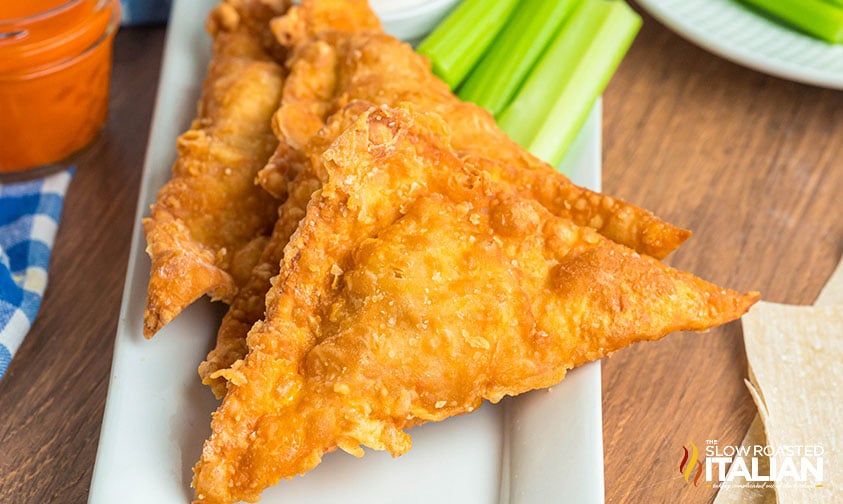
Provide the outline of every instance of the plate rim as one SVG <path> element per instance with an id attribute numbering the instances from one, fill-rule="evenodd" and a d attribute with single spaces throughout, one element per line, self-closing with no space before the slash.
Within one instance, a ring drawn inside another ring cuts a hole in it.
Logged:
<path id="1" fill-rule="evenodd" d="M 695 25 L 693 21 L 677 16 L 663 0 L 636 0 L 641 7 L 661 23 L 680 36 L 711 53 L 745 67 L 780 78 L 804 84 L 831 89 L 843 89 L 843 73 L 828 72 L 804 66 L 789 60 L 774 59 L 745 47 L 732 45 L 729 41 L 720 38 Z M 780 31 L 809 40 L 813 43 L 823 43 L 819 40 L 765 19 L 770 30 Z M 764 18 L 742 8 L 743 15 L 758 19 Z M 831 44 L 831 48 L 838 47 Z"/>

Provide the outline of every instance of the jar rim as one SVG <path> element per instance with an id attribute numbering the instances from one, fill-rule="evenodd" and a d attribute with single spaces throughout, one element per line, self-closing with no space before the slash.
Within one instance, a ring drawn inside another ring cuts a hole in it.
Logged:
<path id="1" fill-rule="evenodd" d="M 99 11 L 108 6 L 112 7 L 109 19 L 102 33 L 91 43 L 80 52 L 33 67 L 6 72 L 0 71 L 0 81 L 15 80 L 32 78 L 64 68 L 87 55 L 113 36 L 116 32 L 120 22 L 120 0 L 98 0 L 94 11 Z M 53 15 L 57 14 L 56 8 L 68 8 L 85 0 L 69 0 L 61 5 L 38 14 L 40 15 L 50 11 Z M 35 19 L 30 16 L 15 18 L 19 20 L 25 19 L 30 20 Z M 0 23 L 1 29 L 4 23 Z M 42 18 L 37 18 L 36 21 Z"/>
<path id="2" fill-rule="evenodd" d="M 84 0 L 67 0 L 44 11 L 37 12 L 33 14 L 18 17 L 5 20 L 0 20 L 0 29 L 5 25 L 11 25 L 34 22 L 56 15 L 72 7 L 76 4 L 80 3 Z M 102 3 L 102 1 L 100 1 L 97 6 L 98 9 Z"/>

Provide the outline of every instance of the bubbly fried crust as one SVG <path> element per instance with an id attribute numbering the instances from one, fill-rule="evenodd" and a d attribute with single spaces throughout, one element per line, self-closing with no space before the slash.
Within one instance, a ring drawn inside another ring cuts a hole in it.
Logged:
<path id="1" fill-rule="evenodd" d="M 281 271 L 267 297 L 267 316 L 248 333 L 248 356 L 234 365 L 228 393 L 213 419 L 211 434 L 195 470 L 196 502 L 219 503 L 257 500 L 264 487 L 314 468 L 326 453 L 338 448 L 361 457 L 362 445 L 400 455 L 412 446 L 406 427 L 473 411 L 483 402 L 555 384 L 574 366 L 599 358 L 639 340 L 655 340 L 675 330 L 700 330 L 738 318 L 759 296 L 722 289 L 609 240 L 592 229 L 561 218 L 459 157 L 448 144 L 448 128 L 436 115 L 383 107 L 365 113 L 318 158 L 326 177 L 284 253 Z"/>
<path id="2" fill-rule="evenodd" d="M 270 286 L 270 279 L 277 274 L 284 248 L 301 218 L 313 192 L 320 188 L 321 183 L 303 152 L 305 144 L 314 142 L 312 136 L 296 138 L 282 131 L 274 115 L 272 126 L 277 137 L 281 140 L 276 151 L 258 175 L 259 184 L 269 193 L 280 199 L 287 198 L 278 211 L 278 218 L 269 241 L 251 273 L 250 277 L 237 294 L 218 331 L 217 344 L 198 369 L 203 382 L 210 385 L 215 395 L 221 398 L 225 393 L 224 370 L 245 355 L 245 336 L 252 324 L 263 316 L 265 295 Z M 300 40 L 326 31 L 331 33 L 367 30 L 382 30 L 380 23 L 365 1 L 329 0 L 306 0 L 271 22 L 275 42 L 291 51 Z M 319 121 L 304 128 L 314 133 L 322 126 L 335 89 L 333 51 L 324 53 L 328 60 L 318 58 L 291 58 L 288 64 L 298 75 L 308 73 L 310 84 L 306 86 L 285 87 L 282 102 L 290 106 L 300 103 L 315 108 L 297 117 L 303 123 Z"/>
<path id="3" fill-rule="evenodd" d="M 301 4 L 290 8 L 286 15 L 273 19 L 270 26 L 276 38 L 281 45 L 288 48 L 294 48 L 301 40 L 325 31 L 356 32 L 367 30 L 382 31 L 382 26 L 377 16 L 368 5 L 368 0 L 302 0 Z"/>
<path id="4" fill-rule="evenodd" d="M 274 158 L 257 176 L 261 185 L 272 194 L 294 193 L 298 195 L 283 206 L 282 219 L 271 238 L 273 253 L 265 254 L 253 275 L 254 279 L 234 303 L 233 313 L 226 316 L 218 333 L 217 344 L 200 367 L 199 374 L 219 398 L 225 393 L 224 370 L 245 354 L 245 333 L 263 314 L 260 291 L 269 290 L 269 279 L 276 273 L 282 250 L 296 224 L 291 220 L 302 216 L 309 198 L 307 194 L 321 185 L 312 170 L 298 178 L 301 162 L 295 160 L 295 152 L 301 152 L 330 118 L 339 113 L 348 114 L 347 105 L 358 99 L 393 106 L 409 101 L 422 110 L 437 112 L 451 125 L 453 147 L 465 158 L 489 172 L 494 179 L 511 185 L 523 195 L 536 199 L 555 215 L 571 219 L 577 224 L 594 228 L 611 239 L 659 259 L 677 247 L 689 236 L 689 232 L 666 223 L 649 212 L 614 198 L 576 186 L 566 177 L 522 149 L 497 127 L 491 115 L 476 105 L 458 100 L 444 83 L 432 74 L 428 61 L 397 40 L 374 29 L 362 32 L 328 29 L 323 25 L 302 30 L 311 34 L 297 39 L 288 62 L 290 73 L 286 81 L 281 106 L 273 118 L 273 129 L 281 142 Z M 329 7 L 328 3 L 316 1 L 302 6 L 312 10 L 316 6 Z M 294 188 L 301 180 L 306 182 L 304 188 Z"/>
<path id="5" fill-rule="evenodd" d="M 400 102 L 411 102 L 422 110 L 436 112 L 451 126 L 454 148 L 458 151 L 502 161 L 513 168 L 505 173 L 507 181 L 528 191 L 530 196 L 539 199 L 552 213 L 567 217 L 572 207 L 581 206 L 573 216 L 579 224 L 594 227 L 611 239 L 648 255 L 661 259 L 677 248 L 691 234 L 657 218 L 650 212 L 616 199 L 575 186 L 564 176 L 516 144 L 496 125 L 493 117 L 481 107 L 459 100 L 440 79 L 433 75 L 428 60 L 413 51 L 409 45 L 376 30 L 360 31 L 323 31 L 298 41 L 290 60 L 291 74 L 286 86 L 283 104 L 273 119 L 278 136 L 294 147 L 300 146 L 322 126 L 330 115 L 354 100 L 364 100 L 396 107 Z M 260 177 L 265 180 L 269 175 L 263 172 Z"/>
<path id="6" fill-rule="evenodd" d="M 160 190 L 148 218 L 142 220 L 152 263 L 144 319 L 144 335 L 151 337 L 193 301 L 205 294 L 230 302 L 238 285 L 253 267 L 275 219 L 278 201 L 253 182 L 279 143 L 270 129 L 271 118 L 280 103 L 284 71 L 271 55 L 273 41 L 266 25 L 282 3 L 253 0 L 230 0 L 219 5 L 209 16 L 208 28 L 214 37 L 214 53 L 203 88 L 197 117 L 178 141 L 178 157 L 173 167 L 172 178 Z M 264 37 L 258 34 L 262 22 Z"/>
<path id="7" fill-rule="evenodd" d="M 239 290 L 221 323 L 215 348 L 210 351 L 206 359 L 199 367 L 198 372 L 204 383 L 210 386 L 216 397 L 224 397 L 226 390 L 226 378 L 236 379 L 237 375 L 231 375 L 225 371 L 236 361 L 246 355 L 246 335 L 254 323 L 264 317 L 265 297 L 271 286 L 271 280 L 278 272 L 284 249 L 305 213 L 308 204 L 313 194 L 320 189 L 325 175 L 321 169 L 320 156 L 342 131 L 355 121 L 360 114 L 365 112 L 372 106 L 367 102 L 356 102 L 333 116 L 328 125 L 309 140 L 302 150 L 288 149 L 283 151 L 283 159 L 278 161 L 283 163 L 292 179 L 288 185 L 287 199 L 280 205 L 277 220 L 271 236 L 250 276 L 249 281 Z"/>

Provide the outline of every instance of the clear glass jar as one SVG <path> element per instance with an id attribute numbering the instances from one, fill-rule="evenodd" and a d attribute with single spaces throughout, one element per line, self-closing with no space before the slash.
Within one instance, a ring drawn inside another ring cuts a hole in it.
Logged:
<path id="1" fill-rule="evenodd" d="M 49 165 L 64 159 L 90 143 L 105 123 L 107 114 L 112 54 L 112 44 L 120 19 L 120 0 L 0 0 L 0 176 Z"/>

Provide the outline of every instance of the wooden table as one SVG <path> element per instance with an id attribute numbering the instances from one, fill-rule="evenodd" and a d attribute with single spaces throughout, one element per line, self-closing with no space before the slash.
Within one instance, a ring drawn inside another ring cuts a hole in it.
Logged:
<path id="1" fill-rule="evenodd" d="M 843 252 L 843 93 L 794 84 L 741 68 L 698 49 L 645 16 L 644 28 L 604 96 L 604 191 L 640 204 L 672 222 L 693 229 L 696 235 L 667 262 L 737 290 L 761 290 L 767 300 L 810 305 Z M 164 36 L 163 28 L 123 29 L 117 37 L 110 120 L 102 136 L 83 156 L 69 192 L 52 260 L 49 284 L 39 317 L 0 384 L 0 503 L 85 502 L 90 483 L 108 382 L 110 365 L 139 185 Z M 639 344 L 605 360 L 603 371 L 606 502 L 711 502 L 715 490 L 685 485 L 678 470 L 683 444 L 717 438 L 722 443 L 739 443 L 755 411 L 743 383 L 746 367 L 739 323 L 734 323 L 705 334 L 676 334 L 656 343 Z"/>

